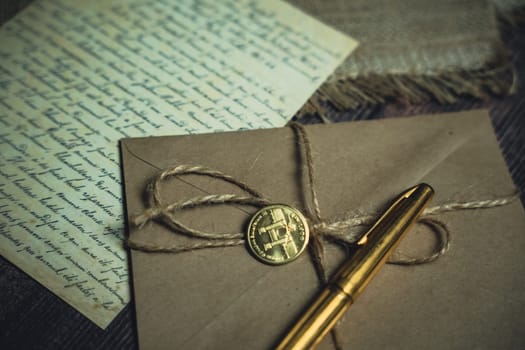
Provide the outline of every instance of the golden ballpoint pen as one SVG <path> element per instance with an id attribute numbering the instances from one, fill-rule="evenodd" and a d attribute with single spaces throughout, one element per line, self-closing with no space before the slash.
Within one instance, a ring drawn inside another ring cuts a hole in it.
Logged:
<path id="1" fill-rule="evenodd" d="M 432 197 L 434 192 L 428 184 L 419 184 L 402 193 L 369 230 L 362 237 L 358 243 L 359 247 L 351 259 L 342 265 L 330 282 L 287 334 L 278 346 L 278 350 L 291 349 L 311 349 L 316 347 L 323 338 L 333 327 L 337 321 L 360 295 L 371 280 L 392 253 L 406 233 L 415 222 Z"/>

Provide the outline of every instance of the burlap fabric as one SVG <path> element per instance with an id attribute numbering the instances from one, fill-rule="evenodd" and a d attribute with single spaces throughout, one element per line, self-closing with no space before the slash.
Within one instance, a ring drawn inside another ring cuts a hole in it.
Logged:
<path id="1" fill-rule="evenodd" d="M 494 4 L 481 0 L 322 0 L 287 0 L 292 4 L 326 23 L 355 38 L 360 42 L 360 46 L 335 72 L 310 100 L 304 111 L 321 108 L 327 100 L 338 108 L 354 108 L 358 106 L 383 103 L 389 100 L 419 103 L 435 100 L 442 103 L 453 103 L 461 96 L 467 95 L 482 98 L 492 95 L 502 95 L 511 91 L 513 76 L 509 56 L 500 39 Z"/>

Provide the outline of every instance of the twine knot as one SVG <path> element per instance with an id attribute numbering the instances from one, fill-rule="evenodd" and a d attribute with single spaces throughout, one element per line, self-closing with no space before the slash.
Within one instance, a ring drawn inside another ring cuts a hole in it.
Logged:
<path id="1" fill-rule="evenodd" d="M 230 232 L 205 232 L 188 227 L 178 220 L 176 216 L 177 212 L 195 207 L 229 204 L 244 205 L 261 208 L 275 203 L 247 184 L 217 170 L 197 165 L 178 165 L 162 170 L 146 187 L 147 209 L 140 213 L 131 217 L 131 223 L 140 228 L 152 220 L 162 222 L 173 230 L 189 237 L 204 239 L 209 241 L 176 246 L 162 246 L 136 241 L 131 238 L 127 242 L 130 248 L 147 252 L 170 252 L 174 253 L 199 249 L 240 245 L 244 244 L 244 233 Z M 324 276 L 322 264 L 324 247 L 321 238 L 345 245 L 356 243 L 364 232 L 363 227 L 369 226 L 378 219 L 379 213 L 358 214 L 339 220 L 329 221 L 322 218 L 315 185 L 315 172 L 310 141 L 305 129 L 301 124 L 294 122 L 289 124 L 296 135 L 306 169 L 308 183 L 309 203 L 305 203 L 305 215 L 310 223 L 312 256 L 320 277 Z M 436 259 L 447 251 L 450 245 L 450 234 L 446 225 L 431 216 L 450 211 L 489 208 L 506 205 L 518 198 L 517 190 L 514 194 L 500 198 L 461 202 L 450 202 L 425 209 L 417 223 L 427 226 L 437 235 L 439 242 L 435 252 L 430 255 L 417 258 L 404 256 L 391 259 L 389 263 L 408 265 L 427 263 Z M 170 179 L 190 174 L 210 177 L 230 183 L 242 190 L 246 194 L 210 194 L 167 204 L 162 201 L 161 183 Z"/>
<path id="2" fill-rule="evenodd" d="M 132 249 L 148 252 L 159 252 L 176 253 L 201 249 L 245 245 L 244 234 L 235 232 L 206 232 L 188 227 L 177 219 L 176 213 L 189 208 L 228 204 L 252 206 L 261 208 L 275 203 L 266 198 L 260 193 L 245 183 L 219 171 L 202 166 L 188 165 L 178 165 L 163 170 L 151 181 L 146 190 L 148 208 L 141 213 L 131 217 L 131 223 L 140 228 L 152 220 L 159 221 L 170 227 L 175 232 L 194 238 L 200 238 L 201 242 L 172 246 L 166 246 L 136 241 L 132 237 L 128 241 L 128 246 Z M 372 224 L 380 217 L 378 213 L 355 215 L 342 220 L 328 221 L 322 218 L 315 185 L 315 174 L 310 141 L 304 127 L 296 122 L 289 124 L 296 135 L 307 173 L 309 200 L 304 204 L 306 217 L 310 225 L 310 255 L 319 280 L 323 285 L 327 280 L 324 264 L 324 247 L 323 240 L 328 240 L 345 246 L 356 243 L 365 231 L 361 228 Z M 428 208 L 424 210 L 417 223 L 428 227 L 437 237 L 439 243 L 433 253 L 418 257 L 407 256 L 399 251 L 393 254 L 388 263 L 402 265 L 414 265 L 432 262 L 447 252 L 450 246 L 450 233 L 446 225 L 433 216 L 448 211 L 489 208 L 510 204 L 519 197 L 517 191 L 512 195 L 494 199 L 459 202 L 451 202 Z M 165 180 L 190 174 L 210 177 L 230 183 L 242 190 L 245 195 L 229 194 L 211 194 L 167 204 L 161 200 L 161 185 Z M 336 346 L 341 343 L 335 327 L 331 334 Z"/>

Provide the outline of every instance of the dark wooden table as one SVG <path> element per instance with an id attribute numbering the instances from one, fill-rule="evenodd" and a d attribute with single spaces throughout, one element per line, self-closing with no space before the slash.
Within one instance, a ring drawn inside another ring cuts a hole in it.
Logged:
<path id="1" fill-rule="evenodd" d="M 106 330 L 102 330 L 89 321 L 79 313 L 41 285 L 4 259 L 0 257 L 0 349 L 137 349 L 137 340 L 133 301 L 128 305 L 110 325 Z M 350 111 L 332 111 L 327 115 L 333 122 L 402 116 L 463 110 L 477 108 L 489 108 L 493 124 L 504 156 L 512 176 L 521 193 L 522 204 L 525 201 L 525 84 L 525 22 L 513 28 L 507 28 L 502 34 L 504 40 L 512 50 L 513 62 L 518 74 L 520 83 L 516 94 L 503 98 L 494 98 L 489 101 L 481 101 L 466 97 L 459 102 L 451 105 L 442 105 L 431 103 L 421 106 L 407 106 L 392 103 L 384 106 L 368 107 Z M 31 1 L 1 1 L 0 6 L 0 23 L 4 22 Z M 306 116 L 301 121 L 305 123 L 320 122 L 315 116 Z"/>

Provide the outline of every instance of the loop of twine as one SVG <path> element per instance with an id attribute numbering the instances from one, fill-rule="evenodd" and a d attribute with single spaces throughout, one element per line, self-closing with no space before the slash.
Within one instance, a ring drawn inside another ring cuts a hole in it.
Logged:
<path id="1" fill-rule="evenodd" d="M 146 194 L 148 198 L 148 208 L 141 213 L 131 217 L 131 223 L 140 228 L 150 221 L 155 220 L 162 222 L 177 232 L 193 238 L 200 238 L 208 241 L 178 246 L 166 246 L 136 241 L 130 237 L 127 243 L 131 249 L 147 252 L 158 252 L 175 253 L 200 249 L 237 246 L 245 244 L 244 233 L 218 232 L 205 232 L 186 226 L 176 218 L 176 212 L 195 207 L 220 205 L 227 204 L 247 205 L 261 208 L 274 203 L 247 184 L 221 172 L 203 166 L 179 165 L 164 170 L 150 181 L 146 189 Z M 299 146 L 303 146 L 305 162 L 307 170 L 308 187 L 312 206 L 306 204 L 306 215 L 311 222 L 312 242 L 311 249 L 315 260 L 322 261 L 324 248 L 319 239 L 323 238 L 345 244 L 352 244 L 358 241 L 363 233 L 363 227 L 372 225 L 379 218 L 379 213 L 363 214 L 355 215 L 344 219 L 330 222 L 322 219 L 314 182 L 315 178 L 311 146 L 307 133 L 302 125 L 294 122 L 289 125 L 296 132 Z M 511 195 L 499 198 L 460 202 L 450 202 L 425 209 L 417 223 L 429 227 L 441 243 L 431 256 L 419 258 L 406 257 L 397 259 L 392 259 L 388 262 L 403 265 L 411 265 L 425 263 L 435 260 L 446 252 L 449 246 L 450 236 L 447 226 L 431 216 L 451 211 L 491 208 L 509 204 L 518 198 L 518 192 Z M 190 174 L 210 177 L 231 183 L 248 195 L 224 194 L 213 194 L 193 198 L 168 204 L 163 203 L 161 197 L 161 183 L 167 180 Z"/>
<path id="2" fill-rule="evenodd" d="M 214 242 L 196 244 L 183 247 L 174 247 L 170 250 L 166 247 L 155 246 L 150 244 L 143 244 L 132 241 L 127 241 L 130 248 L 146 251 L 176 252 L 222 246 L 232 246 L 235 240 L 238 244 L 242 244 L 243 233 L 221 233 L 205 232 L 190 228 L 181 223 L 175 216 L 175 212 L 194 207 L 228 204 L 250 205 L 258 207 L 262 207 L 272 204 L 269 200 L 265 199 L 259 192 L 253 189 L 248 185 L 230 176 L 215 170 L 200 166 L 179 165 L 163 171 L 149 183 L 147 189 L 149 208 L 140 214 L 132 217 L 131 221 L 135 225 L 141 227 L 151 220 L 158 219 L 176 231 L 191 237 L 213 240 Z M 224 180 L 234 185 L 249 194 L 249 196 L 243 196 L 231 194 L 215 194 L 198 197 L 165 205 L 161 199 L 161 183 L 168 179 L 190 174 L 201 175 Z M 216 245 L 222 240 L 221 245 Z"/>
<path id="3" fill-rule="evenodd" d="M 199 242 L 185 245 L 171 246 L 140 242 L 130 238 L 127 243 L 131 249 L 147 252 L 177 253 L 202 249 L 238 246 L 245 244 L 244 233 L 216 232 L 205 232 L 186 226 L 177 219 L 175 214 L 179 211 L 196 207 L 232 204 L 262 207 L 274 204 L 260 193 L 245 183 L 219 171 L 200 166 L 179 165 L 164 170 L 152 180 L 146 189 L 149 208 L 139 214 L 132 216 L 131 221 L 135 226 L 142 227 L 151 220 L 158 220 L 177 232 L 190 237 L 202 239 Z M 328 280 L 324 266 L 324 239 L 343 244 L 352 244 L 358 241 L 364 232 L 360 227 L 373 225 L 380 214 L 371 214 L 357 215 L 341 220 L 329 222 L 322 219 L 315 183 L 315 172 L 310 141 L 304 127 L 300 124 L 294 122 L 289 124 L 296 134 L 298 144 L 306 166 L 309 193 L 311 205 L 305 202 L 306 215 L 310 222 L 310 255 L 321 286 Z M 435 250 L 429 255 L 418 257 L 408 256 L 398 251 L 391 256 L 387 263 L 401 265 L 415 265 L 428 263 L 434 261 L 447 252 L 450 246 L 450 232 L 444 223 L 430 216 L 450 211 L 489 208 L 506 205 L 518 198 L 518 192 L 512 195 L 494 199 L 459 202 L 451 202 L 428 208 L 424 210 L 417 223 L 428 227 L 436 236 L 439 242 Z M 165 205 L 161 199 L 161 183 L 166 180 L 190 174 L 210 177 L 231 183 L 248 195 L 222 194 L 214 194 L 197 197 Z M 333 328 L 331 335 L 336 349 L 341 349 L 341 343 L 337 328 Z"/>

